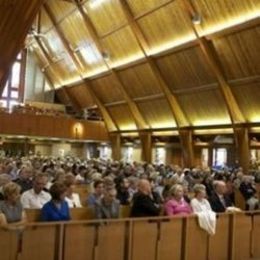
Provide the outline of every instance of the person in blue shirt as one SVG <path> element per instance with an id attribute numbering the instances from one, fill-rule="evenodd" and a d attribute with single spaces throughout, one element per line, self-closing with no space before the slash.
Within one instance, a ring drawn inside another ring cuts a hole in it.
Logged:
<path id="1" fill-rule="evenodd" d="M 65 221 L 70 220 L 70 213 L 68 204 L 65 198 L 67 190 L 67 187 L 61 182 L 55 182 L 50 188 L 49 192 L 50 192 L 52 199 L 44 205 L 41 211 L 41 220 L 44 221 Z"/>

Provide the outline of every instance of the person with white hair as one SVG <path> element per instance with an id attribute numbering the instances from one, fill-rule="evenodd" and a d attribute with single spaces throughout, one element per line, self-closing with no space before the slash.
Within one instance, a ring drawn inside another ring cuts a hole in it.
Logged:
<path id="1" fill-rule="evenodd" d="M 224 181 L 214 181 L 213 185 L 214 191 L 209 199 L 210 204 L 213 211 L 218 213 L 225 212 L 228 208 L 233 206 L 231 200 L 226 194 L 227 191 L 226 184 Z"/>

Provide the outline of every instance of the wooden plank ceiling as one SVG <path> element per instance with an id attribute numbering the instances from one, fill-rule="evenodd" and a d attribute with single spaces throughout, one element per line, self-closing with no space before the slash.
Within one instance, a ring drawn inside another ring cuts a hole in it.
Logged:
<path id="1" fill-rule="evenodd" d="M 260 0 L 254 0 L 124 0 L 72 0 L 68 1 L 56 0 L 47 0 L 39 13 L 33 25 L 35 32 L 34 37 L 28 36 L 30 40 L 28 46 L 29 50 L 33 52 L 45 74 L 49 78 L 61 99 L 66 103 L 71 102 L 81 109 L 91 107 L 96 104 L 100 108 L 110 131 L 132 131 L 148 129 L 164 129 L 189 127 L 231 125 L 246 123 L 260 123 Z"/>

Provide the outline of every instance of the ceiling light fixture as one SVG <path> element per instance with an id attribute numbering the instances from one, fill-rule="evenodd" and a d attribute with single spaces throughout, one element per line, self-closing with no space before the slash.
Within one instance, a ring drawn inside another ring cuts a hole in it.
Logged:
<path id="1" fill-rule="evenodd" d="M 200 25 L 202 21 L 202 19 L 200 15 L 198 14 L 194 14 L 192 18 L 192 23 L 195 25 Z"/>

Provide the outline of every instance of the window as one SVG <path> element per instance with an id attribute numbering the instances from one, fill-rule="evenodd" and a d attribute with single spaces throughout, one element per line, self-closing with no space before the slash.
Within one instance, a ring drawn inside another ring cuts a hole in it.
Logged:
<path id="1" fill-rule="evenodd" d="M 225 148 L 215 148 L 217 149 L 213 149 L 213 166 L 218 167 L 222 167 L 226 165 L 227 161 L 227 149 Z"/>
<path id="2" fill-rule="evenodd" d="M 13 65 L 4 89 L 0 100 L 1 104 L 2 107 L 6 107 L 10 110 L 15 105 L 19 104 L 23 99 L 23 90 L 24 86 L 23 85 L 25 60 L 24 59 L 25 54 L 26 53 L 23 52 L 19 53 Z"/>

